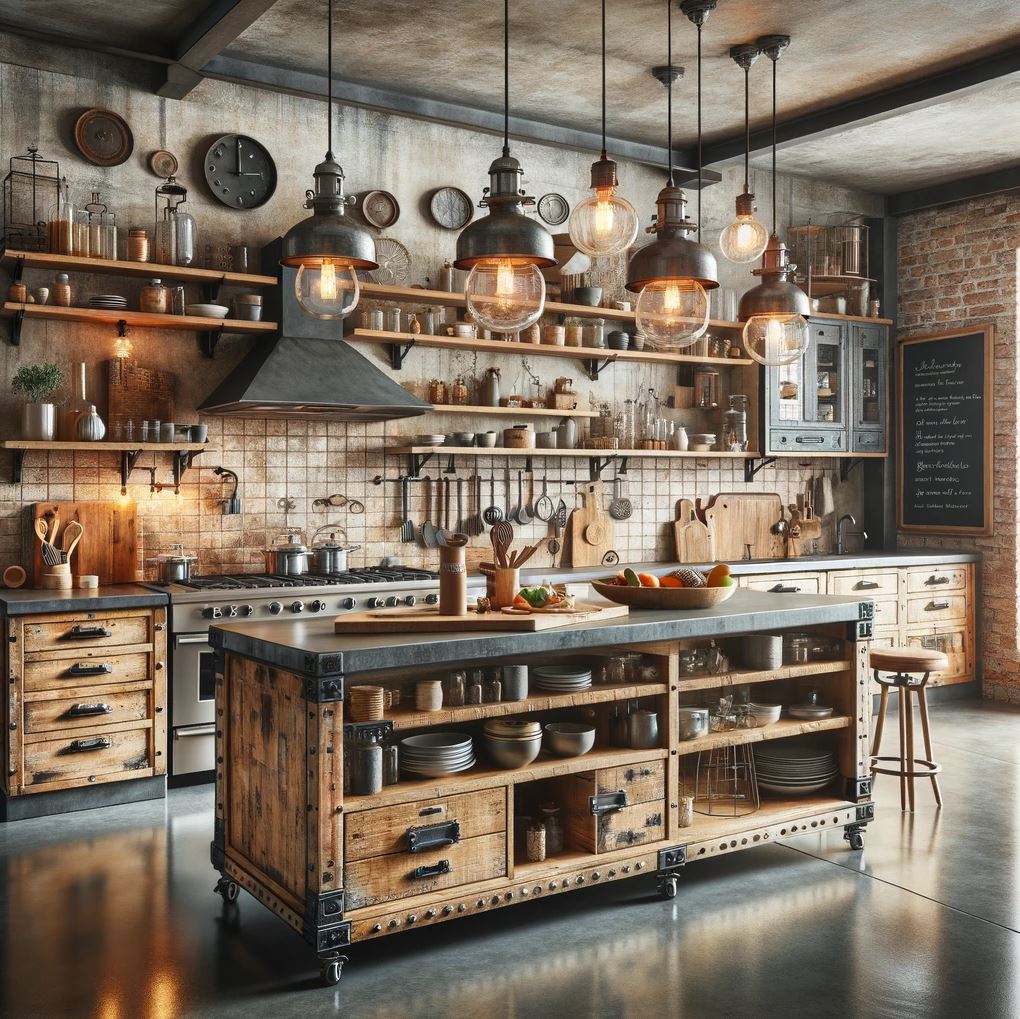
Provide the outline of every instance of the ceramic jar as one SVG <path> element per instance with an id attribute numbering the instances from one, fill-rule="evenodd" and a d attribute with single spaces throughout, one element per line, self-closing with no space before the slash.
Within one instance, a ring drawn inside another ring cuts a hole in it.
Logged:
<path id="1" fill-rule="evenodd" d="M 95 405 L 89 405 L 88 411 L 77 418 L 75 427 L 78 439 L 82 441 L 100 441 L 104 438 L 106 431 L 105 425 L 96 410 Z"/>

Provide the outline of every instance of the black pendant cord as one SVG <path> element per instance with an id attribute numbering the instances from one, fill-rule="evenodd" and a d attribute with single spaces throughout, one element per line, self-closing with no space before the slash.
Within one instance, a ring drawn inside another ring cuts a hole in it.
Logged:
<path id="1" fill-rule="evenodd" d="M 601 61 L 601 86 L 602 90 L 601 105 L 602 129 L 601 160 L 607 159 L 606 145 L 606 1 L 602 0 L 601 5 L 601 34 L 602 38 Z"/>
<path id="2" fill-rule="evenodd" d="M 773 235 L 777 235 L 778 224 L 777 213 L 777 190 L 776 167 L 777 132 L 776 96 L 777 88 L 777 60 L 773 58 L 772 63 L 772 158 L 771 162 L 772 182 L 772 229 Z"/>
<path id="3" fill-rule="evenodd" d="M 332 56 L 333 40 L 333 0 L 327 0 L 328 18 L 327 47 L 327 75 L 328 105 L 328 130 L 327 159 L 334 160 L 332 145 L 333 117 L 333 72 Z"/>
<path id="4" fill-rule="evenodd" d="M 667 0 L 667 72 L 668 76 L 667 97 L 667 140 L 668 170 L 668 187 L 675 187 L 674 183 L 672 139 L 672 93 L 673 89 L 672 68 L 672 0 Z"/>
<path id="5" fill-rule="evenodd" d="M 702 127 L 702 24 L 700 20 L 697 25 L 697 125 L 698 147 L 697 163 L 698 169 L 698 224 L 697 229 L 698 243 L 701 244 L 702 222 L 702 166 L 703 160 Z"/>
<path id="6" fill-rule="evenodd" d="M 508 158 L 510 154 L 509 141 L 509 0 L 504 0 L 504 133 L 503 156 Z"/>
<path id="7" fill-rule="evenodd" d="M 749 115 L 749 75 L 750 63 L 744 67 L 745 79 L 745 144 L 744 167 L 745 172 L 744 179 L 744 193 L 750 193 L 749 180 L 749 158 L 750 138 Z"/>

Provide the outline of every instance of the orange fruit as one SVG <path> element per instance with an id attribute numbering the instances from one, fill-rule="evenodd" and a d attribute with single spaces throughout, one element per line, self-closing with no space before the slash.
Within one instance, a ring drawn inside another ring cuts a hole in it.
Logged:
<path id="1" fill-rule="evenodd" d="M 660 581 L 658 577 L 654 575 L 646 573 L 638 573 L 638 579 L 642 587 L 655 588 L 660 587 Z"/>
<path id="2" fill-rule="evenodd" d="M 659 586 L 663 588 L 681 588 L 684 586 L 682 581 L 677 577 L 670 575 L 666 575 L 659 579 Z"/>
<path id="3" fill-rule="evenodd" d="M 707 582 L 708 587 L 729 586 L 722 583 L 723 579 L 730 576 L 730 567 L 724 563 L 719 563 L 708 573 Z"/>

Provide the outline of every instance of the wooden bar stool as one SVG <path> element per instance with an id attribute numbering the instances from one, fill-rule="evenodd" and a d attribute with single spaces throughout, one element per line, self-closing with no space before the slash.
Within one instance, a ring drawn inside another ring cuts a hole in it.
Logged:
<path id="1" fill-rule="evenodd" d="M 915 647 L 875 648 L 869 652 L 869 665 L 874 671 L 874 679 L 881 687 L 881 699 L 871 755 L 871 772 L 899 776 L 901 809 L 914 811 L 914 777 L 930 777 L 936 802 L 941 807 L 942 803 L 937 774 L 942 770 L 940 765 L 932 760 L 931 740 L 925 688 L 931 672 L 948 668 L 948 657 L 941 651 Z M 899 728 L 899 756 L 878 756 L 888 706 L 890 689 L 897 691 L 900 698 L 898 706 Z M 914 758 L 912 694 L 916 694 L 920 714 L 926 759 Z M 897 767 L 880 767 L 879 762 L 897 762 Z M 894 674 L 889 678 L 880 678 L 879 671 Z"/>

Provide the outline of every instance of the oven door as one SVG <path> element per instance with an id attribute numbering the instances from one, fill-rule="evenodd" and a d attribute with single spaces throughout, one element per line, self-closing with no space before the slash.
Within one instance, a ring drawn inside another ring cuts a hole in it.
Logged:
<path id="1" fill-rule="evenodd" d="M 173 665 L 171 713 L 171 774 L 175 776 L 210 771 L 214 768 L 215 750 L 215 671 L 214 654 L 206 633 L 175 634 Z"/>

